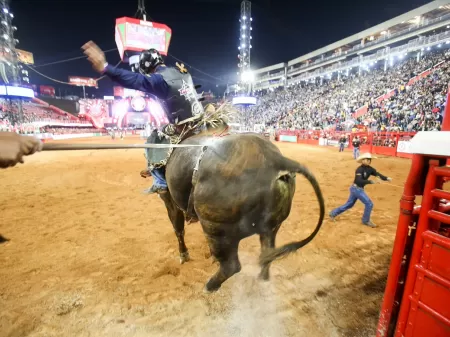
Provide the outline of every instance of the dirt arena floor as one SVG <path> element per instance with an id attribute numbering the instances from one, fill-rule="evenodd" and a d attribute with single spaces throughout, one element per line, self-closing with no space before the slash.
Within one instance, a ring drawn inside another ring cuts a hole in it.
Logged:
<path id="1" fill-rule="evenodd" d="M 392 184 L 371 185 L 366 188 L 375 205 L 372 220 L 380 226 L 374 230 L 361 225 L 363 206 L 359 203 L 335 222 L 326 220 L 316 239 L 297 253 L 272 264 L 271 282 L 259 282 L 257 260 L 260 250 L 259 238 L 254 236 L 243 241 L 240 247 L 241 272 L 227 281 L 216 294 L 204 294 L 202 290 L 205 283 L 218 267 L 212 261 L 199 223 L 186 226 L 186 241 L 192 260 L 184 265 L 179 264 L 177 241 L 162 202 L 157 196 L 148 196 L 140 193 L 152 183 L 140 177 L 138 172 L 146 167 L 143 150 L 106 150 L 93 151 L 44 152 L 28 158 L 24 165 L 0 172 L 0 234 L 9 240 L 0 244 L 0 336 L 23 337 L 102 336 L 253 337 L 360 337 L 374 336 L 394 238 L 402 189 L 410 164 L 410 160 L 394 158 L 380 158 L 372 163 L 380 172 L 394 178 Z M 349 152 L 339 153 L 337 149 L 282 143 L 280 147 L 284 154 L 307 165 L 315 174 L 321 185 L 326 200 L 327 212 L 346 201 L 356 166 Z M 318 205 L 311 187 L 303 177 L 299 177 L 292 213 L 279 230 L 277 245 L 306 237 L 315 226 L 318 215 Z M 113 142 L 106 138 L 76 140 L 75 142 Z M 135 143 L 142 142 L 138 137 L 115 142 Z"/>

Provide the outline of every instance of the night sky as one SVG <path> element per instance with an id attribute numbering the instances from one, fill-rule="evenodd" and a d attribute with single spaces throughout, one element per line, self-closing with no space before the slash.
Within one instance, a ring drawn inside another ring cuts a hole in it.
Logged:
<path id="1" fill-rule="evenodd" d="M 345 1 L 255 0 L 252 4 L 253 45 L 251 62 L 254 69 L 290 60 L 387 20 L 429 2 L 422 0 L 349 0 Z M 124 16 L 134 17 L 137 10 L 138 0 L 116 0 L 12 0 L 10 7 L 15 16 L 14 23 L 18 28 L 16 36 L 20 41 L 18 48 L 33 52 L 36 66 L 81 56 L 80 46 L 91 39 L 105 50 L 115 48 L 114 33 L 115 19 Z M 164 23 L 172 29 L 172 38 L 169 53 L 201 71 L 190 69 L 196 83 L 200 83 L 205 88 L 223 92 L 216 84 L 226 85 L 227 81 L 232 82 L 237 70 L 240 0 L 146 0 L 146 10 L 152 21 Z M 48 76 L 66 82 L 69 75 L 98 77 L 85 58 L 73 61 L 35 68 Z M 47 84 L 77 93 L 78 88 L 57 84 L 30 71 L 30 76 L 32 84 Z M 106 79 L 99 82 L 99 89 L 89 91 L 99 96 L 112 94 L 112 83 Z M 117 50 L 106 54 L 108 61 L 114 65 L 120 60 Z M 174 64 L 175 60 L 170 56 L 165 60 L 168 65 Z"/>

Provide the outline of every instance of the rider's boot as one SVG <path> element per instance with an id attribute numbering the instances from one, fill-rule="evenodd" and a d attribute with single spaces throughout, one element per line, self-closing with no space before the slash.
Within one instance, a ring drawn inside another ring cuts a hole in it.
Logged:
<path id="1" fill-rule="evenodd" d="M 153 185 L 149 188 L 143 191 L 144 194 L 152 194 L 156 193 L 161 194 L 166 193 L 168 190 L 167 183 L 165 179 L 165 171 L 162 167 L 161 168 L 151 170 L 147 169 L 140 172 L 141 177 L 146 178 L 150 176 L 154 177 L 153 178 Z"/>
<path id="2" fill-rule="evenodd" d="M 155 194 L 153 193 L 163 194 L 167 192 L 168 191 L 167 187 L 163 187 L 155 185 L 152 185 L 151 187 L 143 191 L 144 194 Z"/>

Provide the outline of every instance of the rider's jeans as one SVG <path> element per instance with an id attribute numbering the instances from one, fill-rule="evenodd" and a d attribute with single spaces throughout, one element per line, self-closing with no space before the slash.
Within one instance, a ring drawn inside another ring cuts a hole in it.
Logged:
<path id="1" fill-rule="evenodd" d="M 151 171 L 151 174 L 153 178 L 153 185 L 157 187 L 167 189 L 167 183 L 165 177 L 165 167 L 161 167 L 163 168 L 156 168 Z"/>

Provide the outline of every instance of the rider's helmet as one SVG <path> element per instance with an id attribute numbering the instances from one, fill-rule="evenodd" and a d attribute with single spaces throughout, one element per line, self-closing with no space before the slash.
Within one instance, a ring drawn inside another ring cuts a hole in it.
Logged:
<path id="1" fill-rule="evenodd" d="M 160 54 L 157 50 L 152 48 L 153 49 L 146 50 L 142 52 L 141 53 L 139 57 L 139 72 L 142 74 L 149 74 L 153 72 L 156 68 L 159 65 L 164 64 L 164 60 Z"/>

